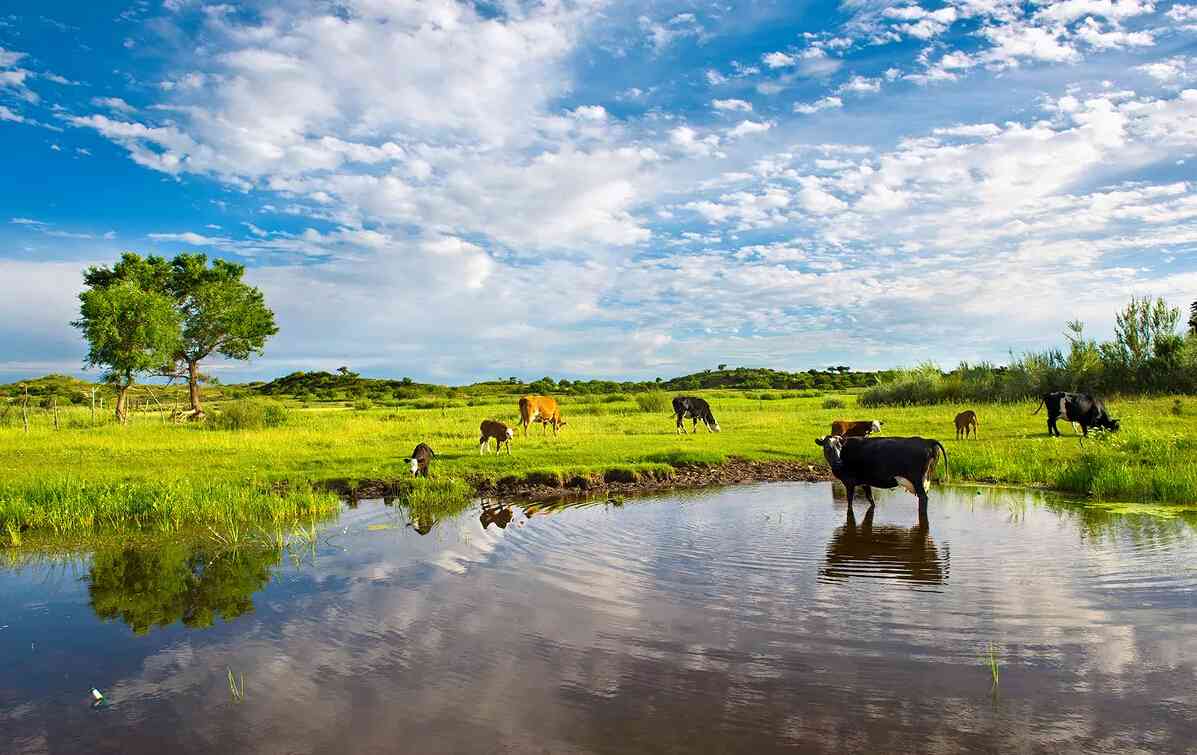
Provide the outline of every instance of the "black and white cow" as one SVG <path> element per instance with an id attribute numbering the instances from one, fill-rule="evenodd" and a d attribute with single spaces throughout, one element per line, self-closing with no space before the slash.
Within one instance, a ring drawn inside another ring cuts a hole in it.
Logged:
<path id="1" fill-rule="evenodd" d="M 708 402 L 702 398 L 687 396 L 673 397 L 672 404 L 676 418 L 677 432 L 686 433 L 683 422 L 684 418 L 691 418 L 693 422 L 693 429 L 696 433 L 697 424 L 699 420 L 703 421 L 709 432 L 719 432 L 720 428 L 712 413 Z"/>
<path id="2" fill-rule="evenodd" d="M 413 476 L 429 477 L 429 469 L 432 458 L 436 456 L 435 452 L 425 443 L 421 442 L 414 449 L 411 456 L 406 460 L 409 464 Z"/>
<path id="3" fill-rule="evenodd" d="M 1120 429 L 1120 421 L 1110 418 L 1102 401 L 1087 394 L 1057 391 L 1041 395 L 1040 403 L 1033 414 L 1037 414 L 1045 405 L 1047 409 L 1047 423 L 1049 435 L 1056 436 L 1061 435 L 1056 423 L 1062 415 L 1066 420 L 1080 425 L 1084 436 L 1088 435 L 1089 428 L 1093 427 L 1116 431 Z"/>
<path id="4" fill-rule="evenodd" d="M 821 447 L 832 472 L 845 486 L 849 508 L 852 504 L 855 488 L 862 485 L 866 498 L 873 505 L 872 487 L 891 489 L 900 486 L 918 497 L 920 516 L 925 516 L 928 501 L 927 488 L 938 454 L 942 452 L 946 472 L 947 466 L 947 452 L 938 440 L 915 437 L 896 437 L 864 438 L 829 435 L 814 442 Z"/>

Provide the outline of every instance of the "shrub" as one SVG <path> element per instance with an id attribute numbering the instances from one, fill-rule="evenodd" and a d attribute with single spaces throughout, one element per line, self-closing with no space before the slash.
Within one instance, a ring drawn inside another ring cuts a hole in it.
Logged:
<path id="1" fill-rule="evenodd" d="M 669 400 L 665 393 L 658 391 L 653 391 L 645 393 L 638 394 L 635 399 L 641 411 L 651 413 L 655 413 L 664 412 L 669 406 Z"/>
<path id="2" fill-rule="evenodd" d="M 614 394 L 610 394 L 603 397 L 603 403 L 616 403 L 630 400 L 630 398 L 627 394 L 619 393 Z"/>
<path id="3" fill-rule="evenodd" d="M 240 399 L 225 403 L 207 422 L 208 427 L 215 430 L 246 430 L 268 428 L 282 426 L 288 419 L 288 410 L 279 402 L 251 399 Z"/>
<path id="4" fill-rule="evenodd" d="M 846 403 L 842 400 L 838 398 L 827 398 L 822 403 L 822 409 L 841 409 L 846 408 Z"/>
<path id="5" fill-rule="evenodd" d="M 354 401 L 352 407 L 358 411 L 365 411 L 372 408 L 373 404 L 369 399 L 363 399 L 365 398 Z"/>

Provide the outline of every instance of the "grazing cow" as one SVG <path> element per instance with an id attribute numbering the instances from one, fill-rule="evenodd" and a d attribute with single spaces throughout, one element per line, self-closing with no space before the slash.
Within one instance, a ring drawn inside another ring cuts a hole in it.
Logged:
<path id="1" fill-rule="evenodd" d="M 835 420 L 831 426 L 831 434 L 846 437 L 866 437 L 871 434 L 880 432 L 883 423 L 879 420 L 856 421 L 842 420 Z"/>
<path id="2" fill-rule="evenodd" d="M 523 396 L 519 402 L 520 416 L 525 438 L 527 434 L 528 426 L 535 421 L 539 421 L 542 425 L 542 433 L 547 432 L 547 425 L 552 425 L 556 436 L 560 428 L 567 423 L 562 419 L 558 405 L 555 399 L 545 396 Z"/>
<path id="3" fill-rule="evenodd" d="M 411 457 L 406 460 L 409 464 L 413 476 L 429 477 L 429 469 L 432 458 L 436 456 L 435 452 L 425 443 L 421 442 L 415 448 L 412 453 Z"/>
<path id="4" fill-rule="evenodd" d="M 1069 421 L 1081 425 L 1082 436 L 1087 436 L 1090 427 L 1094 427 L 1116 431 L 1120 429 L 1120 420 L 1110 418 L 1102 401 L 1087 394 L 1058 391 L 1044 394 L 1033 414 L 1037 414 L 1045 405 L 1047 409 L 1047 422 L 1049 435 L 1056 436 L 1062 435 L 1055 424 L 1061 415 Z"/>
<path id="5" fill-rule="evenodd" d="M 484 420 L 480 425 L 480 436 L 479 445 L 480 455 L 486 452 L 489 444 L 489 440 L 493 438 L 496 442 L 495 453 L 499 453 L 501 447 L 506 444 L 508 454 L 510 455 L 510 441 L 514 435 L 514 430 L 499 422 L 491 420 Z"/>
<path id="6" fill-rule="evenodd" d="M 969 434 L 970 429 L 975 440 L 977 434 L 978 420 L 975 412 L 971 410 L 967 410 L 957 414 L 955 418 L 956 439 L 967 439 Z"/>
<path id="7" fill-rule="evenodd" d="M 871 486 L 890 489 L 901 486 L 918 497 L 920 516 L 925 516 L 928 499 L 927 488 L 939 452 L 943 454 L 945 471 L 947 467 L 947 454 L 942 444 L 935 440 L 918 437 L 900 438 L 845 438 L 834 434 L 814 441 L 823 448 L 825 457 L 833 473 L 845 486 L 849 508 L 852 504 L 855 486 L 863 486 L 866 499 L 873 505 Z"/>
<path id="8" fill-rule="evenodd" d="M 719 432 L 720 428 L 711 411 L 709 403 L 702 398 L 687 396 L 679 396 L 672 399 L 673 410 L 676 416 L 676 425 L 677 431 L 686 434 L 683 418 L 691 418 L 693 422 L 692 429 L 696 432 L 697 424 L 699 420 L 703 421 L 709 432 Z"/>

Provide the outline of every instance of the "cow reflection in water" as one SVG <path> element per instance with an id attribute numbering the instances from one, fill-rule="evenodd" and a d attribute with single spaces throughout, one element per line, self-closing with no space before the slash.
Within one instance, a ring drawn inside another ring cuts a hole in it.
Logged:
<path id="1" fill-rule="evenodd" d="M 917 526 L 908 528 L 891 525 L 873 525 L 875 506 L 870 504 L 858 526 L 853 508 L 848 505 L 846 524 L 836 530 L 828 546 L 825 566 L 820 572 L 820 576 L 836 579 L 859 577 L 892 578 L 926 584 L 941 584 L 948 578 L 949 558 L 946 547 L 942 557 L 930 534 L 927 516 L 921 512 Z"/>
<path id="2" fill-rule="evenodd" d="M 479 518 L 481 525 L 484 530 L 491 524 L 495 524 L 499 529 L 505 529 L 511 522 L 513 518 L 513 510 L 508 506 L 483 506 L 480 513 Z"/>

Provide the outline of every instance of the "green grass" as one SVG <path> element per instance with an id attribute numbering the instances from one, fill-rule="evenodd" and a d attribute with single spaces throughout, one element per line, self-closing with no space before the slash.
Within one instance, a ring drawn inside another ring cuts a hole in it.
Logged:
<path id="1" fill-rule="evenodd" d="M 328 481 L 399 481 L 398 496 L 457 506 L 479 481 L 521 480 L 556 486 L 587 480 L 667 479 L 676 465 L 719 464 L 728 459 L 823 461 L 815 442 L 835 419 L 883 419 L 885 435 L 919 435 L 941 439 L 949 452 L 951 479 L 1047 487 L 1117 502 L 1197 503 L 1197 411 L 1173 415 L 1174 396 L 1107 401 L 1125 430 L 1081 443 L 1062 422 L 1063 438 L 1048 438 L 1043 413 L 1032 417 L 1033 403 L 856 409 L 854 394 L 835 394 L 848 408 L 823 408 L 828 396 L 781 392 L 764 401 L 756 394 L 723 390 L 705 392 L 724 432 L 676 435 L 671 412 L 644 412 L 630 393 L 560 401 L 568 424 L 557 438 L 533 425 L 526 440 L 518 430 L 511 453 L 478 455 L 478 423 L 489 417 L 515 426 L 518 408 L 511 398 L 473 398 L 474 405 L 357 409 L 320 405 L 310 409 L 286 399 L 287 420 L 279 426 L 245 430 L 216 430 L 165 423 L 155 414 L 137 414 L 129 426 L 91 425 L 86 408 L 63 408 L 59 432 L 44 417 L 25 434 L 19 424 L 0 427 L 0 542 L 13 543 L 32 530 L 83 535 L 126 527 L 166 532 L 188 527 L 240 528 L 335 510 L 335 497 L 322 491 Z M 421 440 L 437 450 L 431 482 L 411 482 L 403 460 Z M 980 440 L 954 441 L 953 416 L 963 408 L 977 410 Z"/>

